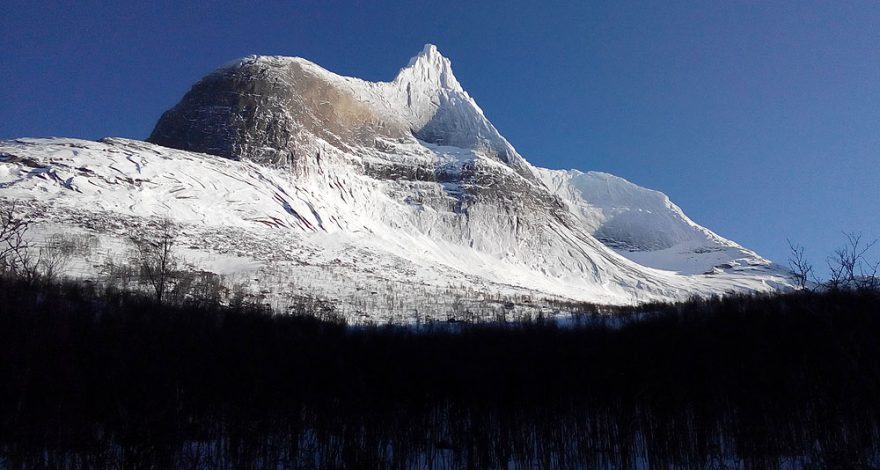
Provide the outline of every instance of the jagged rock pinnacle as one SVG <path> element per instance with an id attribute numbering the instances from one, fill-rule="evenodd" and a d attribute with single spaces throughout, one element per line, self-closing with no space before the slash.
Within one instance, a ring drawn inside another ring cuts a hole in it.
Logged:
<path id="1" fill-rule="evenodd" d="M 395 81 L 399 83 L 419 83 L 456 91 L 464 91 L 453 73 L 450 60 L 442 55 L 434 44 L 426 44 L 420 53 L 410 59 L 409 64 L 400 71 Z"/>

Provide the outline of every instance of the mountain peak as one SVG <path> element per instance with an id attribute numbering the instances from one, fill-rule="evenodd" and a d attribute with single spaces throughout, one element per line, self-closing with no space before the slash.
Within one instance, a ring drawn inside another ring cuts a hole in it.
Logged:
<path id="1" fill-rule="evenodd" d="M 436 45 L 429 43 L 424 45 L 422 50 L 415 56 L 411 58 L 408 65 L 412 65 L 416 60 L 423 57 L 428 58 L 434 58 L 438 57 L 441 58 L 445 58 L 439 51 Z"/>
<path id="2" fill-rule="evenodd" d="M 437 88 L 463 92 L 462 87 L 452 72 L 451 61 L 440 53 L 437 47 L 433 44 L 427 43 L 418 54 L 412 57 L 406 67 L 400 70 L 395 80 L 399 83 L 424 83 Z"/>

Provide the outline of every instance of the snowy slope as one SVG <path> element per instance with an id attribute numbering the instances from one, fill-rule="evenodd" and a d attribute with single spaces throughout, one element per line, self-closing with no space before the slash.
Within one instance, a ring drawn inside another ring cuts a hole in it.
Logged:
<path id="1" fill-rule="evenodd" d="M 565 200 L 592 234 L 622 255 L 642 265 L 685 274 L 702 274 L 722 266 L 763 265 L 767 262 L 757 254 L 695 223 L 663 193 L 638 186 L 608 173 L 539 169 L 539 174 L 549 189 Z"/>
<path id="2" fill-rule="evenodd" d="M 48 231 L 74 226 L 100 235 L 107 245 L 122 249 L 125 232 L 149 229 L 157 217 L 169 217 L 180 225 L 190 258 L 205 269 L 228 274 L 231 282 L 248 284 L 280 307 L 292 293 L 312 292 L 336 302 L 348 315 L 372 318 L 410 317 L 428 312 L 440 316 L 448 309 L 496 309 L 500 303 L 540 308 L 541 299 L 572 299 L 614 304 L 748 290 L 771 290 L 787 284 L 780 270 L 766 260 L 692 222 L 662 194 L 605 174 L 537 169 L 529 164 L 499 133 L 453 75 L 450 62 L 429 44 L 390 82 L 373 83 L 333 74 L 301 58 L 249 57 L 229 64 L 203 78 L 157 125 L 148 143 L 117 138 L 94 142 L 71 139 L 21 139 L 0 143 L 0 199 L 24 201 Z M 81 262 L 83 276 L 95 275 Z"/>

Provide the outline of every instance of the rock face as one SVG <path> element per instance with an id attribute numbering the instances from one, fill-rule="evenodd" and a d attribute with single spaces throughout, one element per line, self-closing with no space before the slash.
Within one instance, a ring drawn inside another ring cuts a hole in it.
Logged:
<path id="1" fill-rule="evenodd" d="M 762 257 L 694 223 L 662 193 L 642 188 L 609 174 L 539 169 L 529 164 L 495 128 L 453 74 L 450 61 L 429 44 L 391 82 L 372 82 L 336 75 L 302 58 L 251 56 L 227 65 L 201 79 L 157 124 L 147 144 L 117 140 L 97 144 L 39 141 L 5 143 L 0 149 L 10 155 L 26 155 L 57 174 L 82 161 L 69 161 L 67 146 L 81 145 L 77 158 L 119 155 L 107 177 L 123 172 L 131 158 L 139 159 L 132 181 L 118 198 L 134 197 L 159 204 L 155 210 L 133 204 L 126 209 L 83 191 L 67 195 L 65 205 L 134 217 L 160 216 L 162 207 L 180 222 L 210 227 L 219 234 L 232 229 L 254 231 L 252 236 L 265 240 L 270 238 L 316 248 L 284 259 L 298 265 L 318 264 L 332 259 L 338 276 L 354 278 L 357 270 L 373 272 L 373 282 L 414 282 L 442 290 L 458 284 L 480 292 L 525 292 L 604 303 L 622 303 L 742 290 L 769 290 L 787 284 L 782 272 Z M 0 191 L 32 199 L 37 192 L 55 194 L 31 173 L 15 170 Z M 69 188 L 85 177 L 96 188 L 108 182 L 94 179 L 103 163 L 92 162 L 95 170 L 70 176 Z M 339 291 L 339 280 L 310 286 L 314 290 Z M 219 189 L 211 194 L 197 188 L 209 184 Z M 211 162 L 201 153 L 220 157 Z M 176 176 L 161 175 L 159 167 Z"/>
<path id="2" fill-rule="evenodd" d="M 415 139 L 432 144 L 479 150 L 505 162 L 521 162 L 521 158 L 487 119 L 471 97 L 463 90 L 452 72 L 450 60 L 441 55 L 433 45 L 426 45 L 422 52 L 413 58 L 392 82 L 372 83 L 333 74 L 301 58 L 250 56 L 221 68 L 198 82 L 177 105 L 162 116 L 148 141 L 161 145 L 236 159 L 243 158 L 265 164 L 289 164 L 312 155 L 301 155 L 302 149 L 313 138 L 319 138 L 336 147 L 353 148 L 375 145 L 376 139 Z"/>

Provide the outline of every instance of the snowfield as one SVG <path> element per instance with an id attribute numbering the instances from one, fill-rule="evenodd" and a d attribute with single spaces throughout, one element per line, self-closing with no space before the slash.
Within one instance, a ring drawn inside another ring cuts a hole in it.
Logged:
<path id="1" fill-rule="evenodd" d="M 428 45 L 392 82 L 373 83 L 336 75 L 300 58 L 250 57 L 227 65 L 198 82 L 179 105 L 164 115 L 150 140 L 164 145 L 112 137 L 96 142 L 73 139 L 22 139 L 0 142 L 0 204 L 15 203 L 39 224 L 31 235 L 39 240 L 59 231 L 93 234 L 98 248 L 72 264 L 69 275 L 99 280 L 106 258 L 124 259 L 129 234 L 156 229 L 159 219 L 171 219 L 180 231 L 180 254 L 197 268 L 223 275 L 224 284 L 247 292 L 282 311 L 295 296 L 314 295 L 331 303 L 351 321 L 412 321 L 465 315 L 487 317 L 558 312 L 567 301 L 622 304 L 734 292 L 785 289 L 789 284 L 783 269 L 692 221 L 664 195 L 603 173 L 534 168 L 500 135 L 453 76 L 450 62 Z M 239 98 L 227 103 L 231 86 Z"/>

